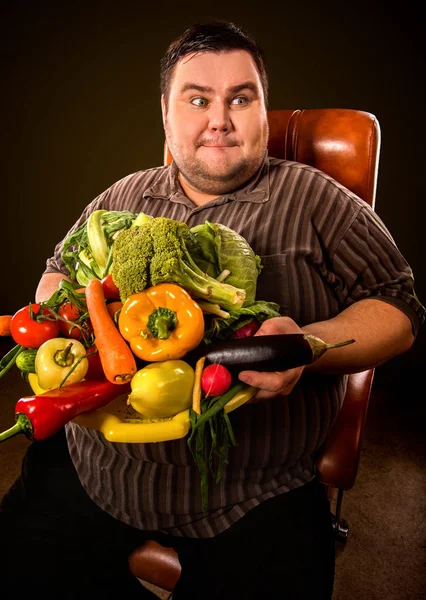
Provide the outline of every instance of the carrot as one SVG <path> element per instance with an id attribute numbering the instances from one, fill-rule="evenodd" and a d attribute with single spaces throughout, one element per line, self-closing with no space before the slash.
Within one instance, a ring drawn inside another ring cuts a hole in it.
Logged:
<path id="1" fill-rule="evenodd" d="M 131 350 L 117 328 L 108 310 L 101 281 L 97 279 L 91 279 L 88 283 L 85 290 L 86 302 L 90 320 L 92 324 L 95 336 L 95 342 L 106 378 L 112 383 L 123 384 L 129 381 L 137 371 L 135 358 Z"/>
<path id="2" fill-rule="evenodd" d="M 10 324 L 12 319 L 12 315 L 3 315 L 1 316 L 0 317 L 0 336 L 11 336 Z"/>

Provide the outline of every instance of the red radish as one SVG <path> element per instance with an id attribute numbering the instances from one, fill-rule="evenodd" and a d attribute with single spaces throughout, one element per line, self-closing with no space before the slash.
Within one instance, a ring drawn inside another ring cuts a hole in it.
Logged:
<path id="1" fill-rule="evenodd" d="M 232 382 L 232 377 L 230 371 L 224 366 L 220 364 L 211 364 L 203 369 L 201 377 L 201 387 L 206 397 L 215 397 L 224 394 L 229 388 Z"/>
<path id="2" fill-rule="evenodd" d="M 236 339 L 240 338 L 251 337 L 257 332 L 260 327 L 260 323 L 255 318 L 244 325 L 234 332 L 231 339 Z"/>

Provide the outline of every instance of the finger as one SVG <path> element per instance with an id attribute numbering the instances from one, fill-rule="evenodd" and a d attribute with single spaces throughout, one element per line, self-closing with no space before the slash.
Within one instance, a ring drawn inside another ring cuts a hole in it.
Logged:
<path id="1" fill-rule="evenodd" d="M 247 401 L 247 404 L 254 404 L 259 403 L 265 400 L 270 400 L 279 396 L 285 396 L 285 394 L 278 394 L 275 392 L 268 392 L 263 390 L 259 390 L 254 396 Z"/>
<path id="2" fill-rule="evenodd" d="M 261 326 L 255 334 L 255 336 L 279 334 L 280 330 L 279 326 L 282 319 L 277 317 L 275 318 L 268 319 L 261 324 Z"/>
<path id="3" fill-rule="evenodd" d="M 290 333 L 299 333 L 301 330 L 299 326 L 289 317 L 273 317 L 275 318 L 268 319 L 264 321 L 259 329 L 254 336 L 268 335 L 272 335 Z"/>
<path id="4" fill-rule="evenodd" d="M 247 371 L 241 371 L 238 375 L 239 380 L 249 385 L 261 388 L 261 389 L 269 392 L 278 393 L 283 389 L 285 379 L 282 372 L 269 372 Z"/>

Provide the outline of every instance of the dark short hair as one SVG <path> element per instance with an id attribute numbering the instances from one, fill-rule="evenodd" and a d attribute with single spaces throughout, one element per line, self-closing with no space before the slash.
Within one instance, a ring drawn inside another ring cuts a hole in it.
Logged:
<path id="1" fill-rule="evenodd" d="M 245 50 L 252 56 L 260 76 L 266 104 L 268 97 L 268 80 L 263 51 L 257 43 L 248 32 L 231 22 L 219 21 L 214 21 L 204 24 L 196 24 L 192 26 L 171 43 L 161 61 L 160 80 L 161 93 L 164 97 L 167 107 L 171 83 L 176 65 L 181 59 L 189 54 L 204 52 L 213 52 L 217 53 L 235 50 Z"/>

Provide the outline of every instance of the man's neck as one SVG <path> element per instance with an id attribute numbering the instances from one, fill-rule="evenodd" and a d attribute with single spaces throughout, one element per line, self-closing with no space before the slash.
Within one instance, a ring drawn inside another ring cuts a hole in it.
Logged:
<path id="1" fill-rule="evenodd" d="M 179 172 L 178 179 L 180 184 L 185 194 L 196 206 L 200 206 L 205 204 L 219 196 L 219 194 L 212 195 L 200 191 L 191 186 Z"/>

